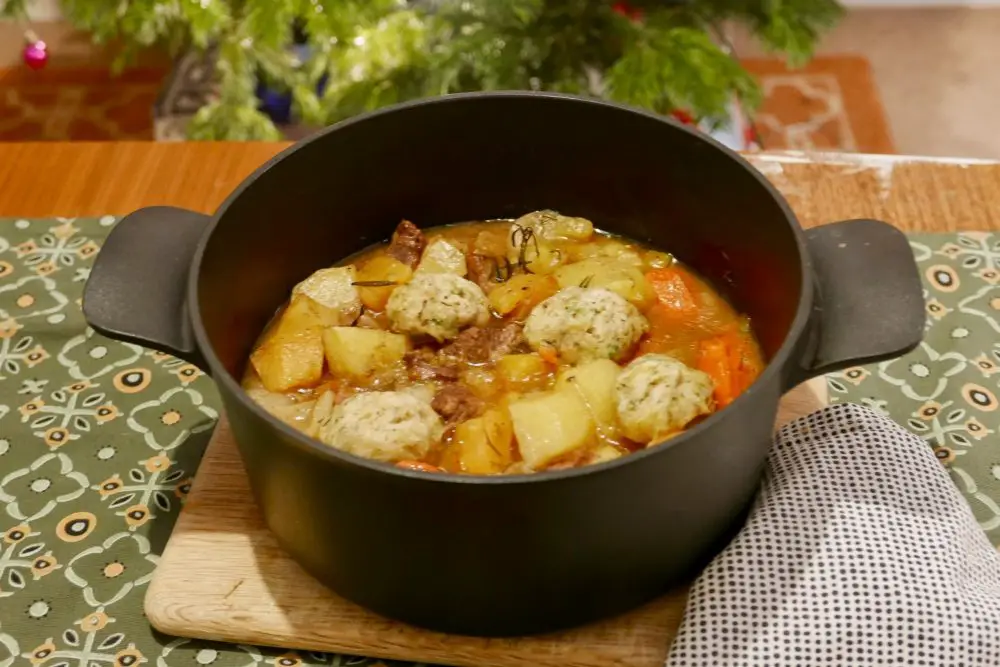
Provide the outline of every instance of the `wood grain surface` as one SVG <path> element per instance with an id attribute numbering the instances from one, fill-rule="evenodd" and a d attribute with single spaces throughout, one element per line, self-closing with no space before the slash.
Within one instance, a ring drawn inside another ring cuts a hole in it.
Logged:
<path id="1" fill-rule="evenodd" d="M 127 213 L 141 206 L 164 204 L 184 207 L 212 213 L 238 183 L 262 163 L 289 145 L 277 143 L 123 143 L 0 143 L 0 216 L 84 216 Z M 965 229 L 1000 230 L 1000 163 L 919 160 L 889 156 L 784 153 L 751 155 L 750 159 L 783 191 L 805 227 L 846 218 L 873 217 L 889 221 L 906 231 L 955 231 Z"/>
<path id="2" fill-rule="evenodd" d="M 142 206 L 173 205 L 208 213 L 213 212 L 239 183 L 256 168 L 289 145 L 281 143 L 229 143 L 75 142 L 71 143 L 0 143 L 0 216 L 90 216 L 106 214 L 126 214 Z"/>
<path id="3" fill-rule="evenodd" d="M 339 598 L 299 568 L 277 545 L 253 504 L 244 470 L 227 425 L 218 426 L 201 463 L 191 491 L 162 556 L 145 599 L 145 614 L 156 630 L 178 636 L 473 667 L 656 667 L 662 664 L 685 607 L 686 589 L 678 590 L 640 609 L 610 620 L 558 634 L 512 639 L 483 639 L 435 633 L 390 621 Z M 779 408 L 778 425 L 821 408 L 827 401 L 825 378 L 804 383 L 785 396 Z"/>

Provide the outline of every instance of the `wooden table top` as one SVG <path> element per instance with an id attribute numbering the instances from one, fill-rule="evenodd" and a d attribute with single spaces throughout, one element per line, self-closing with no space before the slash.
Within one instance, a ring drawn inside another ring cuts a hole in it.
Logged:
<path id="1" fill-rule="evenodd" d="M 124 214 L 144 205 L 168 204 L 211 213 L 242 180 L 266 160 L 289 145 L 284 143 L 171 143 L 130 142 L 78 143 L 0 143 L 0 217 L 87 216 L 106 214 Z M 896 157 L 784 152 L 752 155 L 748 158 L 780 188 L 806 227 L 846 218 L 873 217 L 889 221 L 906 231 L 1000 230 L 1000 163 Z"/>

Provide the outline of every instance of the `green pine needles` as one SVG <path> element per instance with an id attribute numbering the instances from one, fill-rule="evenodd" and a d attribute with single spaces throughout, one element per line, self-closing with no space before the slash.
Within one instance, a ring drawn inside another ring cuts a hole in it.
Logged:
<path id="1" fill-rule="evenodd" d="M 680 110 L 710 122 L 724 119 L 734 95 L 751 108 L 760 100 L 753 78 L 719 44 L 716 29 L 727 23 L 744 24 L 767 47 L 795 64 L 806 62 L 821 31 L 835 22 L 841 11 L 836 0 L 633 0 L 625 4 L 610 0 L 331 0 L 62 0 L 67 18 L 100 41 L 114 40 L 124 45 L 122 63 L 139 48 L 161 43 L 173 48 L 218 46 L 219 97 L 199 111 L 189 129 L 190 138 L 240 140 L 279 138 L 279 131 L 259 109 L 254 89 L 259 79 L 292 94 L 295 113 L 306 123 L 322 125 L 388 104 L 421 97 L 473 90 L 527 89 L 598 95 L 664 113 Z M 311 53 L 304 63 L 291 51 L 294 24 L 302 25 Z M 25 0 L 0 0 L 0 13 L 21 13 Z M 328 83 L 320 93 L 317 89 L 321 79 Z"/>

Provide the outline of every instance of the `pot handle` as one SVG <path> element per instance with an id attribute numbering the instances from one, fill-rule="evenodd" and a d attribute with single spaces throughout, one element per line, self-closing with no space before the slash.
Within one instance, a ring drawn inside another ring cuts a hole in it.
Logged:
<path id="1" fill-rule="evenodd" d="M 890 224 L 875 220 L 859 219 L 825 225 L 805 231 L 815 279 L 815 298 L 810 320 L 812 339 L 806 357 L 790 378 L 789 387 L 816 376 L 856 365 L 881 361 L 900 356 L 916 348 L 922 340 L 926 317 L 922 286 L 915 259 L 906 236 Z"/>
<path id="2" fill-rule="evenodd" d="M 189 210 L 166 206 L 156 206 L 139 209 L 120 220 L 109 235 L 96 259 L 84 289 L 82 307 L 85 319 L 94 330 L 110 338 L 151 348 L 171 354 L 207 370 L 207 366 L 196 345 L 187 305 L 188 274 L 193 256 L 211 217 Z"/>

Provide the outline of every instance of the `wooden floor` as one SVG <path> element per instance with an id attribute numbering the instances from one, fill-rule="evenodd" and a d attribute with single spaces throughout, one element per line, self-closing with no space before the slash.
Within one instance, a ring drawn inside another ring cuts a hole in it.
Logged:
<path id="1" fill-rule="evenodd" d="M 1000 159 L 1000 136 L 996 111 L 1000 103 L 1000 68 L 996 67 L 1000 53 L 1000 8 L 932 8 L 928 9 L 859 9 L 850 11 L 837 28 L 827 35 L 819 49 L 819 54 L 857 53 L 871 62 L 875 82 L 885 109 L 896 150 L 900 154 Z M 763 53 L 737 34 L 737 51 L 742 57 Z"/>

